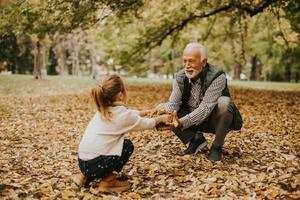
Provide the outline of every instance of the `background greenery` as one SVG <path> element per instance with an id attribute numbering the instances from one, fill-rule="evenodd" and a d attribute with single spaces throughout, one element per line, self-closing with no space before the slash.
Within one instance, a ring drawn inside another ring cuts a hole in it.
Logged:
<path id="1" fill-rule="evenodd" d="M 112 0 L 77 0 L 73 1 L 53 0 L 30 0 L 26 1 L 18 0 L 0 0 L 0 70 L 4 70 L 22 74 L 33 73 L 36 78 L 41 78 L 46 70 L 49 74 L 97 76 L 99 72 L 99 66 L 110 71 L 116 71 L 129 75 L 144 77 L 150 74 L 173 76 L 180 67 L 181 52 L 186 44 L 190 42 L 200 42 L 208 48 L 210 63 L 220 66 L 235 79 L 240 79 L 240 73 L 246 74 L 247 79 L 254 80 L 283 81 L 294 81 L 298 82 L 300 70 L 300 49 L 299 45 L 300 41 L 300 2 L 290 0 L 266 0 L 246 1 L 229 0 L 221 1 L 193 0 L 183 1 L 161 0 Z"/>

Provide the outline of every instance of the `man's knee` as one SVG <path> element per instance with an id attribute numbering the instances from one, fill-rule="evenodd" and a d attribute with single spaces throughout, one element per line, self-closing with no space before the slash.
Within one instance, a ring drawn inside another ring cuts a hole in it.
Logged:
<path id="1" fill-rule="evenodd" d="M 230 111 L 231 102 L 231 98 L 226 96 L 222 96 L 218 98 L 218 111 L 221 115 L 222 114 L 226 112 Z"/>

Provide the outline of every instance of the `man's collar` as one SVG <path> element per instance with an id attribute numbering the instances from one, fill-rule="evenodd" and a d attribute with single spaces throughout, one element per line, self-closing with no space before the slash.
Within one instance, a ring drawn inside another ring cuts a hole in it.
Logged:
<path id="1" fill-rule="evenodd" d="M 199 83 L 201 80 L 199 75 L 197 79 L 195 80 L 197 81 L 192 82 L 192 81 L 193 80 L 189 79 L 188 78 L 189 84 L 194 84 L 192 85 Z"/>

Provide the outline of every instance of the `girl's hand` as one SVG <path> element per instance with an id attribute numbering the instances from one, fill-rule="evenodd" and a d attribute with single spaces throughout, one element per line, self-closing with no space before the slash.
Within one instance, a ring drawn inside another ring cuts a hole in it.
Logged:
<path id="1" fill-rule="evenodd" d="M 143 110 L 139 111 L 139 115 L 142 117 L 149 116 L 150 114 L 150 113 L 154 112 L 153 109 L 149 109 L 151 110 Z"/>
<path id="2" fill-rule="evenodd" d="M 180 122 L 177 116 L 176 111 L 174 111 L 174 112 L 168 115 L 166 116 L 168 117 L 163 118 L 160 123 L 156 124 L 156 129 L 159 130 L 171 130 L 173 129 L 181 126 Z M 163 116 L 165 115 L 160 115 Z"/>
<path id="3" fill-rule="evenodd" d="M 157 108 L 153 109 L 145 110 L 140 111 L 140 116 L 143 117 L 153 118 L 157 116 L 159 116 L 165 114 L 169 114 L 166 110 L 162 109 L 155 109 Z"/>

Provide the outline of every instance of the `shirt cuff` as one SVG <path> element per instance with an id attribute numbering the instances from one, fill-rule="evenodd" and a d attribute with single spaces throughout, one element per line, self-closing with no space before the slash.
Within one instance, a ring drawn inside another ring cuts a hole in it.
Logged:
<path id="1" fill-rule="evenodd" d="M 184 129 L 188 128 L 193 125 L 190 118 L 189 114 L 187 115 L 186 115 L 178 120 L 180 121 L 180 122 L 182 126 L 182 129 Z"/>
<path id="2" fill-rule="evenodd" d="M 132 114 L 133 113 L 137 115 L 140 116 L 140 111 L 138 110 L 133 110 L 132 108 L 131 112 L 132 110 Z"/>
<path id="3" fill-rule="evenodd" d="M 155 127 L 156 123 L 155 119 L 153 118 L 143 118 L 146 120 L 147 128 L 151 128 L 150 129 Z"/>
<path id="4" fill-rule="evenodd" d="M 169 107 L 169 103 L 162 103 L 160 104 L 159 104 L 154 108 L 159 109 L 163 109 L 167 111 L 168 113 L 172 113 L 172 112 L 177 110 L 173 109 L 170 105 Z"/>

